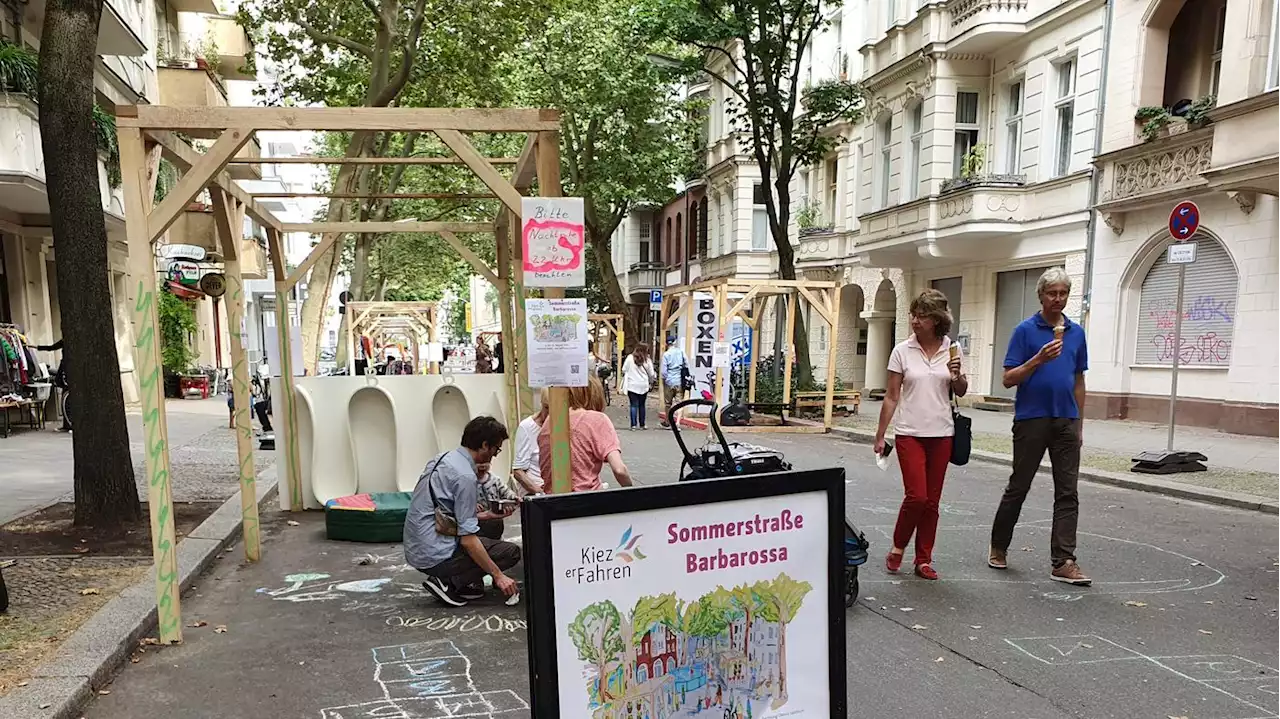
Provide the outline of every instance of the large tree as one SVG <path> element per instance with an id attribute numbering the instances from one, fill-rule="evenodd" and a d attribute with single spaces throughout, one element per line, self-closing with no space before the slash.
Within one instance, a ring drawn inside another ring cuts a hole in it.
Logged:
<path id="1" fill-rule="evenodd" d="M 692 175 L 696 168 L 699 119 L 695 103 L 682 99 L 677 89 L 683 71 L 654 59 L 656 53 L 670 53 L 670 43 L 655 40 L 650 28 L 640 21 L 645 9 L 629 0 L 566 0 L 514 58 L 513 74 L 523 91 L 520 97 L 527 104 L 552 107 L 562 110 L 562 156 L 565 194 L 584 198 L 587 240 L 610 311 L 623 315 L 627 336 L 639 338 L 634 316 L 619 281 L 613 262 L 611 238 L 625 217 L 641 202 L 661 203 L 672 195 L 674 180 Z"/>
<path id="2" fill-rule="evenodd" d="M 63 353 L 69 385 L 76 390 L 72 401 L 75 523 L 111 528 L 142 518 L 130 451 L 113 322 L 107 237 L 98 177 L 97 144 L 93 119 L 96 48 L 102 0 L 49 0 L 46 6 L 40 47 L 39 84 L 40 124 L 46 179 L 55 249 L 55 261 L 64 344 Z"/>
<path id="3" fill-rule="evenodd" d="M 834 122 L 859 122 L 866 104 L 862 87 L 840 79 L 807 86 L 803 82 L 805 59 L 815 35 L 829 24 L 828 12 L 840 5 L 839 0 L 655 0 L 661 4 L 653 20 L 674 39 L 700 52 L 699 69 L 704 69 L 729 92 L 734 130 L 745 134 L 764 186 L 773 190 L 764 194 L 770 232 L 778 254 L 780 278 L 796 280 L 795 253 L 790 238 L 792 180 L 800 168 L 819 162 L 844 139 L 828 130 Z M 799 386 L 812 385 L 808 330 L 802 314 L 795 318 L 796 376 Z"/>
<path id="4" fill-rule="evenodd" d="M 267 101 L 334 106 L 452 106 L 482 104 L 499 86 L 493 81 L 492 59 L 514 44 L 524 22 L 536 23 L 541 10 L 528 0 L 497 3 L 484 0 L 255 0 L 241 7 L 240 22 L 264 42 L 265 53 L 277 68 L 277 83 L 266 91 Z M 341 241 L 312 267 L 301 312 L 304 364 L 314 370 L 324 309 L 341 263 Z M 341 193 L 395 186 L 379 171 L 369 166 L 343 165 L 332 182 L 333 191 Z M 385 133 L 355 132 L 348 137 L 343 156 L 353 157 L 385 154 L 392 145 Z M 331 201 L 324 219 L 330 221 L 378 215 L 379 209 L 363 202 Z M 364 238 L 366 250 L 373 238 Z"/>
<path id="5" fill-rule="evenodd" d="M 596 692 L 597 701 L 603 704 L 612 699 L 608 689 L 608 677 L 618 661 L 618 655 L 624 650 L 621 635 L 621 615 L 611 601 L 604 601 L 589 605 L 581 610 L 567 628 L 568 635 L 578 652 L 578 658 L 595 666 Z"/>
<path id="6" fill-rule="evenodd" d="M 787 626 L 797 615 L 805 597 L 813 588 L 809 582 L 796 580 L 783 573 L 771 582 L 761 582 L 757 584 L 757 595 L 760 600 L 760 618 L 779 624 L 778 647 L 778 693 L 771 707 L 775 711 L 788 701 L 787 676 Z"/>

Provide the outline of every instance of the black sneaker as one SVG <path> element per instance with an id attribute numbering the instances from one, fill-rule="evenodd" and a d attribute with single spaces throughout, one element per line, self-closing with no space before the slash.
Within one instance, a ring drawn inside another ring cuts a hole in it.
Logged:
<path id="1" fill-rule="evenodd" d="M 470 584 L 457 590 L 456 595 L 460 598 L 466 600 L 477 600 L 482 599 L 485 595 L 485 589 L 483 584 Z"/>
<path id="2" fill-rule="evenodd" d="M 422 586 L 438 598 L 441 602 L 454 607 L 461 607 L 466 605 L 467 601 L 463 598 L 445 582 L 439 578 L 432 576 L 428 576 L 426 580 L 422 582 Z"/>

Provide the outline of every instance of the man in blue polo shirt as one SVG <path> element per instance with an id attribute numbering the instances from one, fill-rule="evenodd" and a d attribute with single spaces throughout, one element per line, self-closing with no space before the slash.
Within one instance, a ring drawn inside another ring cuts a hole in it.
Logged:
<path id="1" fill-rule="evenodd" d="M 1017 387 L 1013 428 L 1013 470 L 993 522 L 988 563 L 993 569 L 1007 569 L 1007 554 L 1020 511 L 1045 452 L 1049 452 L 1055 490 L 1051 537 L 1051 580 L 1087 587 L 1091 582 L 1077 564 L 1075 555 L 1079 506 L 1077 488 L 1082 440 L 1082 409 L 1086 389 L 1084 375 L 1088 368 L 1086 337 L 1083 328 L 1062 314 L 1071 288 L 1071 277 L 1061 268 L 1055 267 L 1044 272 L 1037 282 L 1037 293 L 1042 309 L 1013 329 L 1004 364 L 1003 384 L 1006 388 Z"/>

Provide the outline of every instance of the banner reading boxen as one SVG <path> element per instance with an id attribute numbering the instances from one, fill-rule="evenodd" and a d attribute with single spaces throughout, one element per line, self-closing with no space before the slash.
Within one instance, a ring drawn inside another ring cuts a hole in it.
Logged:
<path id="1" fill-rule="evenodd" d="M 714 348 L 718 338 L 718 314 L 715 300 L 713 294 L 700 292 L 693 295 L 693 340 L 690 370 L 695 384 L 694 391 L 695 396 L 713 398 L 715 383 Z"/>
<path id="2" fill-rule="evenodd" d="M 832 702 L 829 639 L 832 633 L 829 585 L 831 540 L 830 491 L 807 491 L 788 494 L 558 520 L 550 524 L 559 717 L 572 718 L 722 716 L 832 719 L 837 704 Z"/>
<path id="3" fill-rule="evenodd" d="M 559 198 L 527 197 L 522 199 L 522 240 L 524 283 L 526 287 L 581 287 L 585 284 L 584 261 L 585 238 L 584 225 L 584 204 L 582 198 Z"/>

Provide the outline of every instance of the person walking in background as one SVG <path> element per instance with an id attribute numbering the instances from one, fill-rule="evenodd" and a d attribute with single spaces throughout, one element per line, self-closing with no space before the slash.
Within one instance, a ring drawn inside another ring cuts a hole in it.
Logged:
<path id="1" fill-rule="evenodd" d="M 475 373 L 492 373 L 493 368 L 492 353 L 490 349 L 482 337 L 478 337 L 476 341 L 475 350 Z"/>
<path id="2" fill-rule="evenodd" d="M 1014 328 L 1004 362 L 1003 386 L 1016 387 L 1012 471 L 993 523 L 988 559 L 990 568 L 1007 570 L 1007 554 L 1022 505 L 1047 450 L 1050 458 L 1054 487 L 1054 504 L 1050 543 L 1052 568 L 1050 579 L 1084 587 L 1092 582 L 1079 566 L 1075 555 L 1079 506 L 1077 486 L 1082 442 L 1082 413 L 1086 392 L 1084 373 L 1089 369 L 1085 330 L 1063 314 L 1072 285 L 1070 276 L 1059 266 L 1045 271 L 1036 283 L 1041 310 Z"/>
<path id="3" fill-rule="evenodd" d="M 895 428 L 896 445 L 905 493 L 893 534 L 893 545 L 886 558 L 886 568 L 891 574 L 899 571 L 907 545 L 915 535 L 914 571 L 916 575 L 929 580 L 939 579 L 932 565 L 932 552 L 937 533 L 940 500 L 947 466 L 950 461 L 954 424 L 950 406 L 950 395 L 965 396 L 969 384 L 962 370 L 960 348 L 947 337 L 953 321 L 945 295 L 932 288 L 921 293 L 910 305 L 910 324 L 913 334 L 895 347 L 889 356 L 887 389 L 881 409 L 874 447 L 877 456 L 884 454 L 886 429 L 892 420 Z"/>
<path id="4" fill-rule="evenodd" d="M 677 337 L 673 335 L 668 337 L 666 341 L 667 347 L 661 358 L 661 374 L 663 381 L 663 398 L 665 407 L 669 413 L 672 406 L 684 398 L 684 378 L 688 371 L 686 358 L 683 351 L 678 344 Z M 664 419 L 661 423 L 664 427 L 668 426 L 668 419 Z"/>
<path id="5" fill-rule="evenodd" d="M 611 420 L 604 413 L 603 387 L 597 378 L 590 377 L 586 387 L 568 387 L 570 443 L 570 470 L 573 492 L 601 490 L 600 473 L 604 465 L 608 464 L 620 486 L 631 487 L 632 482 L 628 469 L 622 459 L 619 438 Z M 551 420 L 543 421 L 538 437 L 539 460 L 545 491 L 552 493 Z"/>
<path id="6" fill-rule="evenodd" d="M 623 386 L 628 395 L 630 404 L 630 428 L 633 432 L 638 427 L 642 430 L 646 429 L 646 400 L 656 375 L 647 344 L 641 343 L 636 345 L 622 365 Z"/>

